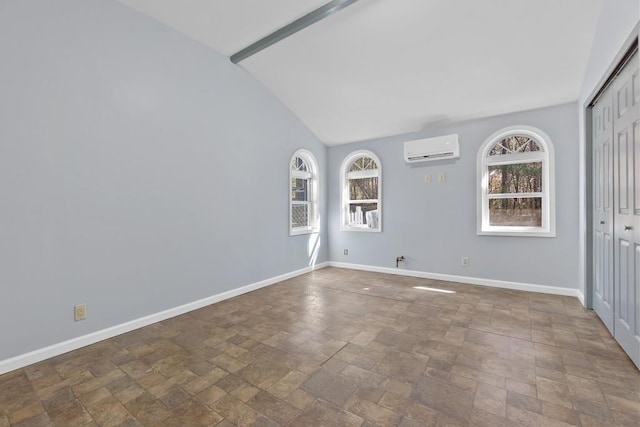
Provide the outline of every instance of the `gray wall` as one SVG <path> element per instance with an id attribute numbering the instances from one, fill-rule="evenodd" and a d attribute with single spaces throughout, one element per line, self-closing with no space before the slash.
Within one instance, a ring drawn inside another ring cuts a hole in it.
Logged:
<path id="1" fill-rule="evenodd" d="M 609 67 L 615 65 L 616 56 L 640 20 L 640 0 L 604 0 L 602 5 L 595 36 L 587 66 L 578 103 L 579 124 L 580 170 L 580 205 L 581 209 L 580 222 L 579 256 L 580 264 L 579 288 L 586 295 L 590 290 L 590 284 L 587 283 L 589 275 L 587 271 L 592 266 L 588 259 L 587 218 L 587 212 L 590 207 L 587 202 L 587 193 L 590 189 L 587 183 L 592 178 L 587 174 L 586 151 L 590 151 L 591 147 L 586 140 L 585 113 L 589 97 L 593 95 L 605 78 Z M 590 302 L 590 295 L 586 298 Z"/>
<path id="2" fill-rule="evenodd" d="M 100 0 L 0 0 L 0 344 L 0 360 L 308 266 L 308 236 L 288 237 L 288 161 L 297 148 L 308 148 L 317 156 L 322 176 L 326 176 L 326 148 L 295 117 L 255 80 L 223 56 L 115 2 Z M 73 304 L 88 303 L 88 320 L 73 322 Z M 326 232 L 322 230 L 318 262 L 327 261 Z M 326 200 L 327 182 L 321 181 L 322 200 Z M 322 229 L 326 230 L 326 206 L 322 211 Z"/>
<path id="3" fill-rule="evenodd" d="M 328 178 L 331 190 L 329 204 L 330 235 L 330 260 L 382 267 L 395 267 L 395 256 L 403 255 L 407 258 L 403 268 L 411 270 L 544 285 L 577 288 L 578 194 L 578 137 L 576 103 L 558 106 L 444 126 L 413 134 L 386 138 L 329 148 Z M 519 124 L 537 127 L 548 134 L 554 144 L 556 159 L 556 238 L 478 236 L 476 232 L 477 204 L 476 156 L 480 145 L 493 133 L 501 128 Z M 334 224 L 339 224 L 340 202 L 338 192 L 333 190 L 339 188 L 339 169 L 344 156 L 357 149 L 368 149 L 379 156 L 382 164 L 383 232 L 371 233 L 341 231 Z M 461 149 L 461 159 L 407 165 L 403 159 L 403 141 L 446 134 L 459 133 Z M 437 182 L 438 172 L 446 172 L 446 183 Z M 461 266 L 461 256 L 469 256 L 470 266 Z M 429 173 L 433 182 L 425 185 L 423 177 Z M 345 248 L 349 249 L 349 256 L 342 255 Z"/>

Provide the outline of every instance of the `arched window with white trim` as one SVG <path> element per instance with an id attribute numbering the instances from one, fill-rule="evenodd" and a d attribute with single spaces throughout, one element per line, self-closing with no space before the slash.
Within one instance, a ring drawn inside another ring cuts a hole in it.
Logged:
<path id="1" fill-rule="evenodd" d="M 340 171 L 342 207 L 341 218 L 341 230 L 346 231 L 362 231 L 377 232 L 381 231 L 382 214 L 381 191 L 381 166 L 380 161 L 376 155 L 369 151 L 364 150 L 354 152 L 347 156 L 343 162 Z"/>
<path id="2" fill-rule="evenodd" d="M 554 156 L 553 146 L 549 137 L 539 129 L 527 126 L 514 126 L 500 130 L 489 137 L 479 149 L 477 161 L 479 190 L 478 197 L 478 234 L 484 235 L 555 237 Z"/>
<path id="3" fill-rule="evenodd" d="M 289 222 L 290 235 L 306 234 L 318 231 L 319 227 L 318 194 L 318 169 L 317 162 L 311 152 L 307 150 L 302 149 L 295 152 L 290 161 L 289 180 L 290 199 Z"/>

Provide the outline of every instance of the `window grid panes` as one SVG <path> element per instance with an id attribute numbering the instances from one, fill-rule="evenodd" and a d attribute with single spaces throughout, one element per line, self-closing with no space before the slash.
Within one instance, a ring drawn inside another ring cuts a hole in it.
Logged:
<path id="1" fill-rule="evenodd" d="M 378 161 L 366 153 L 351 156 L 345 160 L 346 164 L 343 168 L 344 191 L 343 224 L 343 229 L 370 231 L 380 231 L 380 171 Z"/>
<path id="2" fill-rule="evenodd" d="M 306 162 L 301 157 L 295 156 L 292 162 L 292 170 L 294 171 L 309 172 L 309 169 Z"/>
<path id="3" fill-rule="evenodd" d="M 315 167 L 312 155 L 304 150 L 300 150 L 301 155 L 294 155 L 291 161 L 290 168 L 290 234 L 310 233 L 317 228 L 316 207 L 317 202 L 315 198 L 315 192 L 317 192 L 314 173 Z"/>
<path id="4" fill-rule="evenodd" d="M 297 178 L 292 178 L 291 183 L 291 201 L 308 201 L 308 195 L 309 179 Z"/>
<path id="5" fill-rule="evenodd" d="M 487 189 L 489 221 L 489 226 L 510 227 L 542 227 L 542 194 L 543 190 L 542 173 L 543 161 L 532 161 L 530 162 L 506 163 L 487 166 Z M 497 143 L 490 151 L 500 153 L 491 155 L 502 157 L 521 152 L 525 150 L 540 151 L 539 145 L 527 137 L 511 137 Z M 511 153 L 504 153 L 508 149 Z"/>
<path id="6" fill-rule="evenodd" d="M 491 156 L 530 152 L 541 151 L 540 145 L 529 137 L 520 135 L 513 135 L 503 139 L 494 145 L 487 155 Z"/>
<path id="7" fill-rule="evenodd" d="M 484 143 L 478 158 L 478 167 L 481 172 L 481 206 L 478 229 L 481 234 L 504 234 L 553 235 L 555 231 L 551 224 L 553 211 L 549 201 L 553 182 L 547 182 L 550 178 L 549 168 L 551 156 L 546 147 L 552 148 L 547 138 L 539 139 L 532 128 L 527 128 L 523 133 L 515 132 L 491 139 Z"/>
<path id="8" fill-rule="evenodd" d="M 364 156 L 358 158 L 354 160 L 349 169 L 349 172 L 353 172 L 367 170 L 374 170 L 378 169 L 377 162 L 376 164 L 375 160 L 369 157 Z"/>
<path id="9" fill-rule="evenodd" d="M 309 215 L 309 203 L 292 203 L 291 210 L 291 220 L 293 228 L 306 227 L 310 226 Z"/>

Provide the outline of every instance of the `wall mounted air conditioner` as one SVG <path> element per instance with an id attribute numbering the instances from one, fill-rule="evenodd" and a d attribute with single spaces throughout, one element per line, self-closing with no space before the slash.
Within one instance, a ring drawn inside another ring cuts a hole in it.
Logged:
<path id="1" fill-rule="evenodd" d="M 413 163 L 445 159 L 460 158 L 460 151 L 457 133 L 438 137 L 410 141 L 404 142 L 404 158 L 407 163 Z"/>

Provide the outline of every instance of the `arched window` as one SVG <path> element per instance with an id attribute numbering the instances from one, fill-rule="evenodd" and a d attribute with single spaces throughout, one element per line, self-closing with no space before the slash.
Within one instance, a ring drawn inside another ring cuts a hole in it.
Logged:
<path id="1" fill-rule="evenodd" d="M 357 151 L 346 157 L 341 166 L 341 192 L 342 202 L 341 229 L 348 231 L 372 231 L 377 232 L 381 231 L 382 212 L 381 195 L 381 165 L 377 156 L 369 151 Z"/>
<path id="2" fill-rule="evenodd" d="M 290 164 L 289 180 L 290 184 L 290 214 L 289 218 L 290 230 L 290 235 L 305 234 L 318 231 L 319 227 L 318 196 L 318 169 L 316 160 L 312 153 L 307 150 L 302 149 L 295 152 L 291 159 Z"/>
<path id="3" fill-rule="evenodd" d="M 526 126 L 515 126 L 503 129 L 490 136 L 480 148 L 477 161 L 479 191 L 478 196 L 478 235 L 501 235 L 555 237 L 554 160 L 553 146 L 549 137 L 539 129 Z"/>

